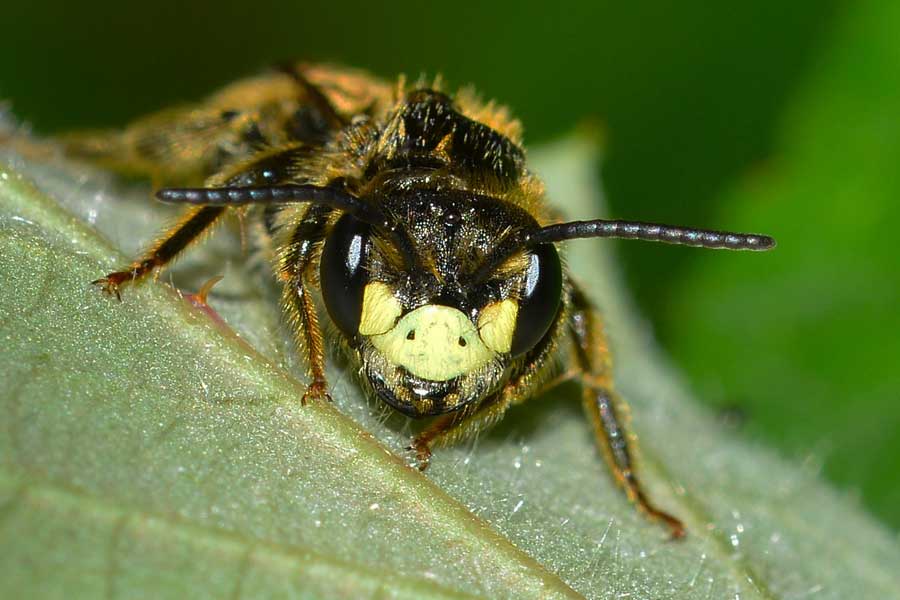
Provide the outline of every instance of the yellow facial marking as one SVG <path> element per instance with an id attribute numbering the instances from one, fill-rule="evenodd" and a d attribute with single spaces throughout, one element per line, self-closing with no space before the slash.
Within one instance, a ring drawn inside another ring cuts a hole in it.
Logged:
<path id="1" fill-rule="evenodd" d="M 389 286 L 381 282 L 372 282 L 367 285 L 364 291 L 359 333 L 368 336 L 386 333 L 394 326 L 402 311 L 400 303 L 394 296 Z"/>
<path id="2" fill-rule="evenodd" d="M 478 319 L 478 330 L 481 338 L 486 346 L 497 353 L 506 353 L 510 351 L 518 310 L 518 303 L 509 299 L 493 303 L 485 307 L 481 312 Z"/>
<path id="3" fill-rule="evenodd" d="M 389 361 L 406 369 L 415 376 L 432 381 L 445 381 L 473 371 L 488 363 L 495 355 L 482 341 L 476 328 L 465 314 L 454 308 L 436 305 L 425 305 L 407 314 L 388 332 L 370 337 L 371 342 Z"/>

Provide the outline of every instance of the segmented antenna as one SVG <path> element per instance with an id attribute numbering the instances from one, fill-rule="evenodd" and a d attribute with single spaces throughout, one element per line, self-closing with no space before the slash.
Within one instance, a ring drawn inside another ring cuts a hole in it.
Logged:
<path id="1" fill-rule="evenodd" d="M 156 197 L 163 202 L 209 206 L 239 206 L 251 204 L 311 203 L 324 205 L 351 214 L 362 222 L 372 225 L 393 241 L 410 268 L 419 265 L 413 242 L 404 228 L 394 226 L 384 213 L 377 205 L 365 201 L 345 191 L 332 187 L 292 184 L 281 184 L 272 186 L 231 186 L 208 188 L 165 188 L 156 192 Z"/>
<path id="2" fill-rule="evenodd" d="M 765 251 L 776 246 L 775 239 L 764 235 L 695 229 L 677 226 L 641 222 L 614 220 L 571 221 L 570 222 L 550 225 L 509 237 L 500 242 L 472 274 L 473 281 L 484 281 L 515 252 L 521 249 L 545 243 L 553 243 L 574 239 L 595 237 L 644 240 L 714 249 Z"/>
<path id="3" fill-rule="evenodd" d="M 302 202 L 321 204 L 352 214 L 361 220 L 375 226 L 385 227 L 387 223 L 383 213 L 375 207 L 344 191 L 336 188 L 293 184 L 281 184 L 273 186 L 232 186 L 208 188 L 165 188 L 156 192 L 156 197 L 163 202 L 212 206 L 238 206 L 250 204 L 268 204 Z"/>
<path id="4" fill-rule="evenodd" d="M 593 220 L 589 221 L 577 221 L 546 226 L 526 235 L 524 246 L 532 246 L 543 243 L 556 242 L 573 239 L 594 237 L 628 239 L 633 239 L 715 249 L 745 250 L 764 251 L 772 248 L 777 244 L 773 238 L 763 235 L 698 229 L 642 222 L 611 220 Z"/>

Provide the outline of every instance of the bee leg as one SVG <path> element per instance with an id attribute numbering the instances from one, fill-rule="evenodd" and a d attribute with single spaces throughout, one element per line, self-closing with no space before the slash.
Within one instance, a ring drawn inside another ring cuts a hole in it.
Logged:
<path id="1" fill-rule="evenodd" d="M 126 269 L 110 273 L 104 277 L 91 282 L 98 286 L 108 295 L 114 295 L 121 301 L 120 286 L 125 283 L 139 281 L 155 270 L 170 262 L 173 258 L 214 224 L 223 213 L 225 209 L 221 207 L 199 207 L 189 210 L 182 219 L 146 251 L 143 256 L 130 264 Z"/>
<path id="2" fill-rule="evenodd" d="M 530 377 L 541 369 L 533 368 L 526 371 L 528 376 L 511 383 L 498 394 L 487 399 L 473 411 L 444 415 L 435 420 L 432 425 L 414 438 L 406 449 L 415 452 L 419 470 L 424 470 L 428 467 L 432 452 L 430 447 L 451 445 L 489 427 L 499 421 L 509 406 L 531 397 L 539 396 L 564 383 L 583 376 L 579 369 L 569 369 L 545 381 L 537 383 Z"/>
<path id="3" fill-rule="evenodd" d="M 314 301 L 311 294 L 315 248 L 321 245 L 332 209 L 317 204 L 309 208 L 291 234 L 287 247 L 281 254 L 278 269 L 278 276 L 284 283 L 282 301 L 291 328 L 294 333 L 297 347 L 305 360 L 308 376 L 311 382 L 301 399 L 301 404 L 305 405 L 310 400 L 323 399 L 330 400 L 325 370 L 325 356 L 324 341 Z"/>
<path id="4" fill-rule="evenodd" d="M 585 296 L 575 287 L 572 299 L 573 310 L 569 319 L 569 326 L 574 342 L 576 358 L 582 370 L 583 406 L 593 426 L 597 442 L 618 482 L 624 489 L 628 497 L 646 515 L 665 524 L 669 529 L 673 538 L 679 538 L 685 535 L 684 525 L 679 519 L 658 508 L 648 499 L 635 472 L 633 457 L 635 440 L 626 429 L 627 406 L 612 390 L 611 368 L 610 357 L 601 321 Z"/>
<path id="5" fill-rule="evenodd" d="M 311 286 L 303 275 L 284 287 L 283 299 L 297 342 L 297 346 L 304 356 L 310 382 L 301 399 L 301 405 L 306 405 L 309 400 L 330 399 L 325 371 L 325 356 L 324 341 L 315 306 L 309 291 Z"/>
<path id="6" fill-rule="evenodd" d="M 526 366 L 500 389 L 475 406 L 467 406 L 463 410 L 438 417 L 431 425 L 413 438 L 407 449 L 415 452 L 419 469 L 424 471 L 428 466 L 433 447 L 447 446 L 458 442 L 490 427 L 498 422 L 510 406 L 521 403 L 579 375 L 580 371 L 569 370 L 556 374 L 558 363 L 554 358 L 558 349 L 556 341 L 565 326 L 564 311 L 560 311 L 552 328 L 543 342 L 530 353 Z"/>
<path id="7" fill-rule="evenodd" d="M 430 426 L 414 437 L 406 449 L 414 452 L 418 470 L 423 471 L 429 467 L 433 447 L 451 445 L 491 426 L 498 422 L 512 402 L 515 384 L 511 383 L 496 394 L 487 398 L 473 409 L 440 416 L 432 422 Z"/>
<path id="8" fill-rule="evenodd" d="M 106 277 L 91 282 L 109 295 L 114 295 L 120 300 L 120 287 L 123 283 L 140 280 L 152 272 L 168 263 L 191 243 L 197 239 L 213 225 L 225 211 L 226 207 L 208 206 L 190 208 L 181 220 L 126 269 L 108 274 Z M 207 180 L 207 187 L 215 187 L 227 185 L 262 185 L 285 179 L 294 160 L 307 150 L 302 144 L 295 143 L 264 153 L 250 161 L 240 163 Z"/>
<path id="9" fill-rule="evenodd" d="M 539 395 L 555 387 L 580 375 L 581 372 L 567 371 L 545 381 L 535 375 L 540 372 L 544 362 L 535 361 L 523 375 L 510 382 L 494 395 L 488 397 L 473 409 L 468 408 L 459 412 L 440 416 L 427 428 L 414 437 L 406 449 L 415 452 L 418 469 L 424 471 L 429 465 L 433 447 L 452 445 L 492 426 L 498 422 L 510 406 Z"/>
<path id="10" fill-rule="evenodd" d="M 406 449 L 415 452 L 418 469 L 424 471 L 429 465 L 433 447 L 447 446 L 452 445 L 492 426 L 498 422 L 510 406 L 543 393 L 554 387 L 579 375 L 580 372 L 567 371 L 547 380 L 535 376 L 541 373 L 544 364 L 544 360 L 538 360 L 525 370 L 524 374 L 508 383 L 498 392 L 483 401 L 473 409 L 469 408 L 439 417 L 427 428 L 414 437 Z"/>

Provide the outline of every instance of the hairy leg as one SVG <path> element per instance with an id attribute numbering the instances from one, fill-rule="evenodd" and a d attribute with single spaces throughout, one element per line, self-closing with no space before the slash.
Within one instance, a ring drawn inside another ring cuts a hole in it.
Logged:
<path id="1" fill-rule="evenodd" d="M 576 358 L 582 370 L 581 380 L 583 405 L 594 430 L 597 442 L 618 483 L 623 487 L 631 501 L 648 516 L 665 524 L 670 529 L 673 539 L 685 536 L 684 525 L 679 519 L 658 508 L 649 500 L 636 474 L 633 457 L 635 440 L 626 429 L 627 408 L 614 392 L 612 386 L 610 357 L 604 332 L 599 318 L 584 295 L 577 288 L 573 293 L 573 310 L 569 319 L 571 334 L 574 342 Z"/>
<path id="2" fill-rule="evenodd" d="M 279 258 L 278 277 L 284 283 L 282 301 L 298 350 L 304 358 L 310 383 L 301 401 L 304 405 L 308 399 L 329 399 L 325 369 L 325 354 L 324 341 L 314 301 L 311 295 L 312 260 L 324 237 L 332 209 L 318 204 L 309 208 L 290 234 L 289 242 Z"/>
<path id="3" fill-rule="evenodd" d="M 123 283 L 139 281 L 157 269 L 164 266 L 173 259 L 183 250 L 212 226 L 224 212 L 224 207 L 197 207 L 187 212 L 181 220 L 155 243 L 139 258 L 131 263 L 126 269 L 110 273 L 104 277 L 93 281 L 92 284 L 99 286 L 107 295 L 115 295 L 121 301 L 120 287 Z"/>
<path id="4" fill-rule="evenodd" d="M 125 283 L 139 281 L 158 269 L 163 267 L 175 258 L 192 243 L 201 238 L 226 212 L 226 207 L 208 206 L 189 208 L 181 219 L 126 268 L 109 274 L 93 282 L 106 293 L 121 299 L 120 286 Z M 258 155 L 251 160 L 235 165 L 218 175 L 209 182 L 211 187 L 222 185 L 256 185 L 277 182 L 287 177 L 293 163 L 308 150 L 301 144 L 294 144 Z"/>

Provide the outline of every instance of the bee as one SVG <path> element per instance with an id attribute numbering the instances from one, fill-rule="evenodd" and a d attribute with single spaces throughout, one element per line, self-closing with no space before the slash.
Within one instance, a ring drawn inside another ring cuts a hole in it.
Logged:
<path id="1" fill-rule="evenodd" d="M 469 88 L 450 94 L 440 82 L 390 83 L 356 70 L 317 65 L 292 64 L 231 84 L 202 102 L 150 115 L 119 131 L 72 135 L 62 142 L 69 153 L 123 172 L 152 178 L 158 200 L 187 206 L 183 217 L 132 263 L 93 282 L 107 294 L 121 299 L 122 287 L 142 281 L 166 265 L 233 211 L 259 226 L 256 243 L 270 259 L 282 292 L 282 308 L 308 372 L 308 386 L 300 404 L 329 399 L 323 317 L 369 393 L 409 418 L 430 420 L 408 445 L 420 470 L 427 468 L 433 448 L 459 441 L 499 421 L 508 409 L 567 379 L 580 381 L 583 406 L 599 446 L 617 482 L 642 512 L 667 526 L 674 538 L 685 535 L 683 522 L 655 505 L 644 491 L 634 467 L 634 441 L 625 422 L 626 405 L 614 392 L 609 353 L 600 316 L 560 259 L 559 242 L 592 237 L 637 239 L 709 248 L 767 250 L 776 244 L 771 237 L 617 220 L 558 222 L 545 198 L 544 185 L 527 166 L 520 123 L 503 107 L 481 100 Z"/>

